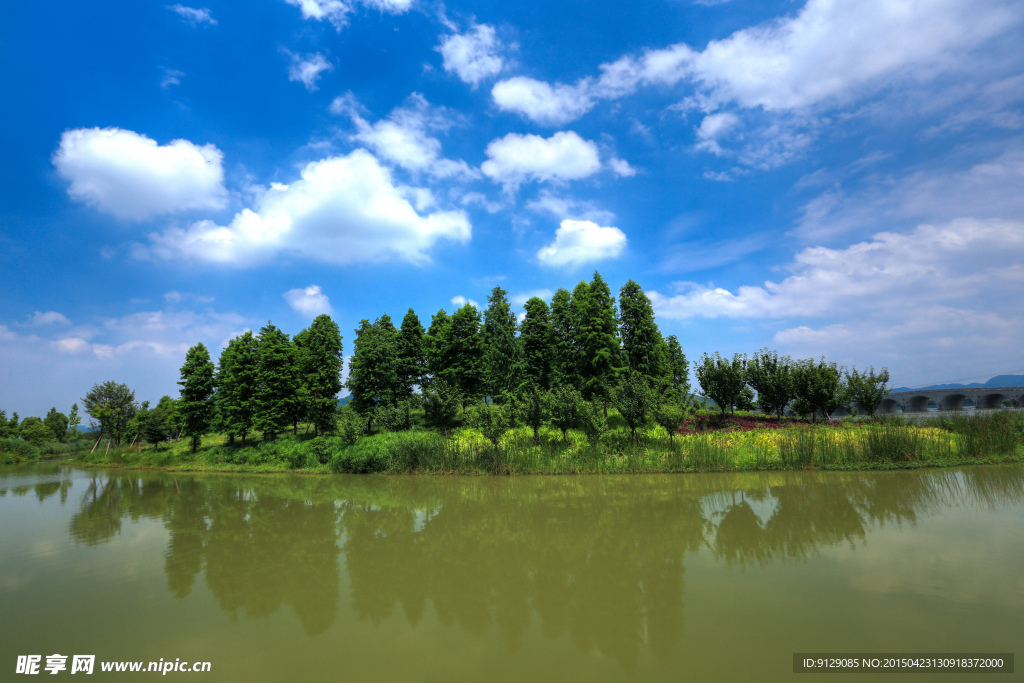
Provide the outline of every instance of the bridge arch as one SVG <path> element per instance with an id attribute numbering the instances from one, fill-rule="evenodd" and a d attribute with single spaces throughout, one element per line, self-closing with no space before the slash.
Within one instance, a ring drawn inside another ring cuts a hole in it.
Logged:
<path id="1" fill-rule="evenodd" d="M 900 408 L 900 404 L 896 400 L 888 398 L 882 400 L 879 408 L 879 412 L 884 413 L 892 413 L 896 412 Z"/>
<path id="2" fill-rule="evenodd" d="M 939 410 L 958 410 L 962 409 L 966 398 L 965 394 L 957 393 L 951 393 L 944 396 L 938 402 L 939 406 Z"/>
<path id="3" fill-rule="evenodd" d="M 1008 398 L 1007 395 L 1000 393 L 990 393 L 978 398 L 976 402 L 978 408 L 985 409 L 992 409 L 1001 407 L 1003 399 Z"/>
<path id="4" fill-rule="evenodd" d="M 907 412 L 926 412 L 928 408 L 928 404 L 930 397 L 926 395 L 915 395 L 906 400 L 904 405 Z"/>

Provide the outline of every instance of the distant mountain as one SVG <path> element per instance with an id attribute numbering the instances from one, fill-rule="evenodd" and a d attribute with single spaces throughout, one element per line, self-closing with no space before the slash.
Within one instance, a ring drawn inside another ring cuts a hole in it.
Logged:
<path id="1" fill-rule="evenodd" d="M 351 395 L 348 396 L 343 398 L 338 399 L 338 404 L 339 406 L 343 406 L 347 404 L 351 399 Z"/>
<path id="2" fill-rule="evenodd" d="M 891 390 L 894 392 L 899 392 L 917 390 L 925 391 L 932 390 L 967 389 L 994 387 L 1009 387 L 1024 386 L 1024 375 L 998 375 L 983 383 L 958 384 L 958 383 L 940 384 L 922 387 L 901 387 Z"/>

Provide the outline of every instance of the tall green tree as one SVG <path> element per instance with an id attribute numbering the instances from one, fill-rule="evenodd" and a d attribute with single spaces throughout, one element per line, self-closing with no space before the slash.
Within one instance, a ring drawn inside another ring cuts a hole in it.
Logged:
<path id="1" fill-rule="evenodd" d="M 291 421 L 295 402 L 298 401 L 298 376 L 293 347 L 289 336 L 269 322 L 260 331 L 257 343 L 258 362 L 257 371 L 259 380 L 253 398 L 253 427 L 263 433 L 264 439 L 273 440 Z"/>
<path id="2" fill-rule="evenodd" d="M 107 381 L 102 384 L 95 384 L 82 400 L 83 409 L 98 425 L 100 429 L 100 436 L 107 435 L 115 446 L 120 444 L 123 439 L 127 424 L 138 409 L 138 405 L 135 401 L 135 394 L 127 385 L 111 381 Z"/>
<path id="3" fill-rule="evenodd" d="M 567 430 L 576 428 L 580 425 L 586 405 L 581 395 L 575 388 L 565 385 L 560 385 L 551 390 L 548 401 L 552 425 L 562 432 L 563 442 L 567 443 Z"/>
<path id="4" fill-rule="evenodd" d="M 655 386 L 668 386 L 667 377 L 670 371 L 667 365 L 668 350 L 656 323 L 652 304 L 640 286 L 634 280 L 629 280 L 620 290 L 619 304 L 620 308 L 620 335 L 625 364 L 627 368 L 645 377 Z"/>
<path id="5" fill-rule="evenodd" d="M 67 439 L 71 439 L 78 438 L 79 434 L 78 427 L 81 422 L 81 418 L 78 413 L 78 403 L 73 404 L 70 412 L 68 416 Z"/>
<path id="6" fill-rule="evenodd" d="M 467 303 L 453 314 L 448 324 L 443 327 L 432 343 L 437 368 L 436 376 L 444 380 L 457 389 L 463 400 L 463 406 L 470 402 L 480 399 L 484 392 L 484 348 L 481 330 L 481 314 L 475 307 Z"/>
<path id="7" fill-rule="evenodd" d="M 794 396 L 792 361 L 788 356 L 779 356 L 777 352 L 764 348 L 753 355 L 747 366 L 747 382 L 753 390 L 757 392 L 757 405 L 764 414 L 774 414 L 781 418 L 786 407 Z"/>
<path id="8" fill-rule="evenodd" d="M 232 338 L 219 357 L 217 377 L 217 391 L 215 395 L 218 417 L 218 427 L 229 435 L 229 441 L 233 443 L 235 436 L 240 436 L 244 445 L 247 435 L 253 428 L 256 409 L 255 398 L 259 385 L 259 353 L 258 340 L 250 330 L 243 334 Z M 165 420 L 169 426 L 173 424 L 172 408 L 166 407 Z"/>
<path id="9" fill-rule="evenodd" d="M 675 335 L 670 335 L 666 340 L 666 368 L 669 385 L 670 399 L 677 402 L 688 402 L 691 392 L 689 378 L 689 369 L 686 357 L 680 343 Z"/>
<path id="10" fill-rule="evenodd" d="M 184 363 L 180 371 L 180 379 L 178 383 L 181 387 L 179 409 L 183 419 L 184 428 L 183 433 L 191 438 L 191 449 L 194 454 L 200 444 L 202 435 L 208 432 L 213 424 L 215 416 L 215 406 L 213 398 L 215 387 L 215 369 L 208 350 L 201 342 L 188 350 Z"/>
<path id="11" fill-rule="evenodd" d="M 549 306 L 541 298 L 534 296 L 525 302 L 525 316 L 520 327 L 519 341 L 523 360 L 523 380 L 527 385 L 534 384 L 543 391 L 550 388 L 552 368 L 554 360 L 554 340 L 552 335 L 551 314 Z"/>
<path id="12" fill-rule="evenodd" d="M 396 342 L 398 374 L 403 396 L 407 397 L 412 395 L 415 387 L 423 384 L 423 379 L 427 372 L 426 333 L 418 317 L 412 308 L 409 308 L 401 323 Z"/>
<path id="13" fill-rule="evenodd" d="M 24 419 L 20 427 L 20 435 L 23 440 L 38 446 L 44 442 L 56 440 L 56 436 L 48 426 L 38 417 L 31 416 Z"/>
<path id="14" fill-rule="evenodd" d="M 582 359 L 580 371 L 582 376 L 581 393 L 584 399 L 589 401 L 597 399 L 604 401 L 610 400 L 612 388 L 618 383 L 619 373 L 623 370 L 620 344 L 618 336 L 618 313 L 610 289 L 597 271 L 589 284 L 580 282 L 574 290 L 573 297 L 578 313 L 578 343 Z"/>
<path id="15" fill-rule="evenodd" d="M 849 398 L 871 418 L 880 406 L 884 397 L 889 391 L 889 373 L 887 368 L 883 368 L 881 372 L 876 374 L 873 367 L 869 367 L 868 371 L 859 374 L 855 367 L 848 373 L 846 382 L 849 392 Z"/>
<path id="16" fill-rule="evenodd" d="M 552 388 L 566 386 L 578 389 L 582 386 L 581 368 L 583 364 L 583 357 L 579 346 L 578 329 L 580 316 L 574 298 L 567 289 L 561 288 L 553 295 L 551 307 L 552 370 L 550 383 Z"/>
<path id="17" fill-rule="evenodd" d="M 320 314 L 312 323 L 303 338 L 303 352 L 300 356 L 301 383 L 305 402 L 305 414 L 313 425 L 317 435 L 322 435 L 333 428 L 338 400 L 338 394 L 342 387 L 341 375 L 343 368 L 343 345 L 339 327 L 328 314 Z"/>
<path id="18" fill-rule="evenodd" d="M 815 421 L 818 414 L 825 420 L 829 420 L 832 413 L 849 402 L 848 387 L 843 379 L 843 371 L 834 363 L 829 363 L 822 357 L 817 363 L 811 359 L 798 362 L 792 370 L 795 396 L 794 409 L 798 414 L 811 416 Z"/>
<path id="19" fill-rule="evenodd" d="M 64 440 L 68 425 L 69 418 L 65 415 L 57 411 L 53 406 L 43 419 L 43 423 L 53 432 L 55 440 Z"/>
<path id="20" fill-rule="evenodd" d="M 516 318 L 507 299 L 507 292 L 496 285 L 488 298 L 488 306 L 484 314 L 483 334 L 483 371 L 486 393 L 499 403 L 504 401 L 504 397 L 518 389 L 519 375 L 522 370 L 522 360 L 521 351 L 516 337 L 517 327 Z"/>
<path id="21" fill-rule="evenodd" d="M 404 392 L 398 372 L 397 333 L 389 316 L 385 314 L 372 323 L 364 319 L 357 328 L 353 355 L 350 363 L 348 380 L 346 385 L 352 395 L 351 403 L 354 409 L 367 420 L 368 429 L 372 429 L 373 416 L 378 407 L 395 405 Z"/>
<path id="22" fill-rule="evenodd" d="M 432 316 L 431 324 L 424 338 L 424 348 L 427 364 L 427 376 L 422 386 L 427 386 L 433 381 L 437 380 L 444 369 L 445 359 L 439 343 L 447 334 L 446 329 L 451 323 L 451 318 L 443 308 Z"/>
<path id="23" fill-rule="evenodd" d="M 700 363 L 695 363 L 695 373 L 705 396 L 712 399 L 719 408 L 723 419 L 727 410 L 731 411 L 740 402 L 745 383 L 744 357 L 739 354 L 735 354 L 731 362 L 715 352 L 713 356 L 703 353 Z"/>

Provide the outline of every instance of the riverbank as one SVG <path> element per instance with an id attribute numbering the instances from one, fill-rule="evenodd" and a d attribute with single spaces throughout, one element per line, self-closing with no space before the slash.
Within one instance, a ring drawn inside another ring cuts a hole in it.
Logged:
<path id="1" fill-rule="evenodd" d="M 493 444 L 478 431 L 467 426 L 445 435 L 424 429 L 362 436 L 352 445 L 339 436 L 309 438 L 300 435 L 246 444 L 227 445 L 224 435 L 207 435 L 194 455 L 184 442 L 72 455 L 64 461 L 84 467 L 114 467 L 203 472 L 407 473 L 468 475 L 709 472 L 728 471 L 899 469 L 1024 461 L 1024 417 L 999 410 L 985 415 L 957 416 L 930 421 L 926 427 L 898 419 L 810 424 L 793 420 L 778 421 L 758 416 L 737 416 L 722 422 L 711 416 L 695 416 L 672 435 L 656 425 L 639 429 L 635 441 L 619 415 L 609 414 L 609 429 L 595 439 L 572 429 L 565 434 L 551 427 L 540 428 L 537 439 L 527 426 L 508 430 Z"/>

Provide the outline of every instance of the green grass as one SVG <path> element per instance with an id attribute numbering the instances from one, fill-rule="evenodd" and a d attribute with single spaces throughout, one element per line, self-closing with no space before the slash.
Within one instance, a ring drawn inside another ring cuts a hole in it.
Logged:
<path id="1" fill-rule="evenodd" d="M 988 414 L 934 422 L 924 426 L 892 420 L 840 422 L 829 425 L 790 424 L 784 429 L 755 429 L 751 431 L 706 431 L 670 439 L 665 429 L 650 424 L 638 430 L 635 441 L 621 418 L 614 410 L 609 413 L 609 429 L 594 443 L 581 432 L 570 429 L 564 442 L 560 430 L 543 426 L 535 443 L 531 428 L 521 426 L 506 432 L 495 446 L 472 427 L 459 427 L 446 436 L 415 425 L 410 431 L 363 436 L 350 446 L 341 436 L 317 437 L 289 434 L 272 441 L 252 441 L 227 445 L 222 435 L 205 435 L 198 453 L 190 453 L 187 441 L 151 446 L 78 453 L 72 460 L 83 465 L 202 471 L 262 472 L 289 471 L 328 473 L 536 474 L 740 471 L 802 469 L 891 469 L 1024 460 L 1024 416 L 996 411 Z"/>

